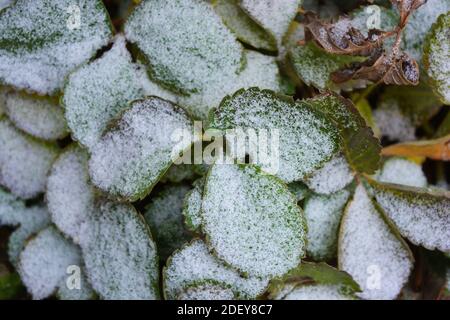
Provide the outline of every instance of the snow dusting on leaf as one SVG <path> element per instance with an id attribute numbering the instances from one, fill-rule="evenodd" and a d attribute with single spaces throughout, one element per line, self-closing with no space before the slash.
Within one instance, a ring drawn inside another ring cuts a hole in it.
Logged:
<path id="1" fill-rule="evenodd" d="M 281 275 L 298 265 L 305 252 L 305 238 L 306 234 L 303 213 L 296 204 L 296 200 L 281 181 L 274 177 L 263 173 L 258 167 L 250 165 L 223 165 L 217 164 L 212 166 L 207 176 L 201 212 L 202 216 L 202 229 L 207 236 L 207 241 L 218 257 L 246 274 L 262 277 L 271 277 Z"/>
<path id="2" fill-rule="evenodd" d="M 404 242 L 397 236 L 384 219 L 381 212 L 374 206 L 365 189 L 362 185 L 358 185 L 352 200 L 347 207 L 341 223 L 338 250 L 338 256 L 339 268 L 349 273 L 360 286 L 362 290 L 359 296 L 365 299 L 395 299 L 408 279 L 412 266 L 413 261 L 409 250 Z"/>
<path id="3" fill-rule="evenodd" d="M 243 278 L 238 272 L 222 263 L 214 256 L 209 253 L 206 245 L 202 240 L 196 239 L 172 255 L 163 271 L 164 289 L 165 298 L 171 300 L 175 299 L 188 288 L 200 282 L 211 281 L 229 288 L 234 292 L 239 299 L 254 299 L 263 293 L 268 284 L 268 280 L 254 277 Z"/>
<path id="4" fill-rule="evenodd" d="M 103 46 L 107 44 L 112 34 L 109 18 L 101 0 L 61 0 L 57 1 L 45 0 L 17 0 L 13 5 L 0 12 L 0 82 L 19 88 L 43 94 L 52 94 L 62 88 L 65 77 L 72 71 L 90 58 Z M 79 21 L 72 21 L 70 7 L 77 8 L 80 17 Z"/>
<path id="5" fill-rule="evenodd" d="M 427 180 L 425 174 L 423 173 L 421 165 L 418 164 L 403 158 L 390 158 L 384 163 L 382 168 L 380 172 L 377 176 L 377 180 L 384 183 L 388 183 L 397 184 L 421 188 L 427 186 Z"/>

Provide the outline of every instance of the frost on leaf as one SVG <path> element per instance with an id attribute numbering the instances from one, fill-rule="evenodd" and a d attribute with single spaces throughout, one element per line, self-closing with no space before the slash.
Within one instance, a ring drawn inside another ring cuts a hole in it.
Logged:
<path id="1" fill-rule="evenodd" d="M 193 189 L 187 193 L 185 197 L 184 202 L 182 213 L 184 217 L 185 225 L 190 231 L 198 233 L 201 228 L 201 210 L 203 197 L 203 193 L 205 181 L 205 178 L 202 177 L 193 182 Z"/>
<path id="2" fill-rule="evenodd" d="M 306 100 L 315 110 L 321 113 L 331 121 L 339 128 L 341 137 L 343 142 L 343 151 L 348 163 L 353 170 L 360 172 L 371 174 L 377 169 L 379 164 L 381 147 L 378 139 L 374 137 L 372 129 L 368 127 L 364 119 L 359 113 L 351 101 L 340 96 L 331 94 L 323 94 L 312 99 Z"/>
<path id="3" fill-rule="evenodd" d="M 59 300 L 90 300 L 95 299 L 96 295 L 93 289 L 89 283 L 86 277 L 85 270 L 80 268 L 81 274 L 80 272 L 79 285 L 73 287 L 69 286 L 70 281 L 69 277 L 72 275 L 66 273 L 67 276 L 63 278 L 56 293 Z"/>
<path id="4" fill-rule="evenodd" d="M 296 200 L 283 183 L 275 177 L 264 173 L 257 167 L 253 165 L 225 165 L 217 164 L 212 166 L 207 176 L 201 212 L 202 216 L 202 230 L 207 236 L 208 243 L 217 255 L 221 259 L 245 274 L 262 277 L 271 277 L 281 275 L 299 264 L 305 252 L 305 241 L 306 233 L 304 222 L 303 212 L 296 204 Z"/>
<path id="5" fill-rule="evenodd" d="M 13 265 L 17 265 L 19 255 L 23 248 L 27 239 L 32 235 L 36 233 L 45 227 L 50 223 L 49 215 L 45 206 L 39 205 L 28 207 L 26 207 L 24 201 L 16 198 L 15 196 L 0 188 L 0 227 L 5 225 L 18 228 L 10 235 L 8 243 L 8 252 L 9 260 Z"/>
<path id="6" fill-rule="evenodd" d="M 304 179 L 304 183 L 312 190 L 317 193 L 322 194 L 330 194 L 339 191 L 345 187 L 353 181 L 354 175 L 345 158 L 341 155 L 337 155 L 329 161 L 321 168 L 316 171 L 310 176 L 308 178 Z"/>
<path id="7" fill-rule="evenodd" d="M 239 0 L 216 0 L 213 2 L 215 11 L 220 15 L 224 23 L 236 36 L 239 40 L 253 47 L 254 48 L 273 52 L 277 50 L 277 42 L 274 36 L 249 17 L 245 11 L 239 6 Z"/>
<path id="8" fill-rule="evenodd" d="M 360 291 L 359 285 L 345 272 L 336 269 L 324 263 L 317 263 L 303 262 L 301 265 L 281 277 L 276 278 L 272 280 L 268 289 L 269 294 L 269 298 L 275 299 L 294 300 L 345 300 L 356 299 L 355 293 Z"/>
<path id="9" fill-rule="evenodd" d="M 306 100 L 295 103 L 288 97 L 280 96 L 268 90 L 261 90 L 257 88 L 251 88 L 247 90 L 239 90 L 234 95 L 225 97 L 217 110 L 211 114 L 210 127 L 224 131 L 235 128 L 252 129 L 256 131 L 265 130 L 272 135 L 278 133 L 279 137 L 279 144 L 276 150 L 279 154 L 277 168 L 271 168 L 271 164 L 264 163 L 265 161 L 258 163 L 263 169 L 274 173 L 286 182 L 301 180 L 319 168 L 333 156 L 339 150 L 339 135 L 337 129 L 318 111 L 311 107 L 313 100 Z M 263 151 L 249 150 L 251 159 L 258 159 Z"/>
<path id="10" fill-rule="evenodd" d="M 306 198 L 310 193 L 310 191 L 306 185 L 301 182 L 293 182 L 287 185 L 289 190 L 294 196 L 296 198 L 297 202 L 299 202 Z"/>
<path id="11" fill-rule="evenodd" d="M 53 94 L 62 88 L 65 77 L 77 67 L 89 59 L 103 46 L 107 44 L 112 34 L 109 18 L 101 0 L 62 0 L 58 1 L 44 0 L 17 0 L 14 4 L 0 12 L 0 81 L 8 85 L 42 94 Z"/>
<path id="12" fill-rule="evenodd" d="M 362 290 L 359 296 L 365 299 L 395 299 L 408 279 L 413 263 L 411 254 L 407 246 L 395 233 L 384 219 L 381 212 L 374 206 L 365 189 L 362 185 L 358 185 L 353 198 L 347 207 L 341 223 L 338 247 L 338 260 L 339 268 L 349 273 L 360 286 Z"/>
<path id="13" fill-rule="evenodd" d="M 145 219 L 154 235 L 161 261 L 165 261 L 175 250 L 181 248 L 182 245 L 190 239 L 189 235 L 185 229 L 183 219 L 182 210 L 184 198 L 190 189 L 185 185 L 167 185 L 158 193 L 152 196 L 149 204 L 145 207 L 144 214 Z"/>
<path id="14" fill-rule="evenodd" d="M 343 190 L 327 196 L 319 195 L 312 195 L 305 200 L 304 211 L 307 227 L 307 255 L 316 261 L 328 261 L 335 257 L 337 252 L 337 246 L 338 230 L 344 208 L 350 195 L 349 191 Z"/>
<path id="15" fill-rule="evenodd" d="M 282 1 L 276 0 L 241 0 L 241 7 L 259 24 L 274 35 L 278 43 L 280 44 L 291 23 L 294 19 L 297 13 L 298 9 L 302 2 L 302 0 L 286 0 Z"/>
<path id="16" fill-rule="evenodd" d="M 318 47 L 313 42 L 309 42 L 304 46 L 299 45 L 292 49 L 290 55 L 290 60 L 294 68 L 296 73 L 306 85 L 312 85 L 319 89 L 330 89 L 335 90 L 339 87 L 331 81 L 330 76 L 333 72 L 337 71 L 355 62 L 361 62 L 366 59 L 363 57 L 347 55 L 340 55 L 328 53 Z"/>
<path id="17" fill-rule="evenodd" d="M 13 3 L 14 0 L 0 0 L 0 10 L 1 10 L 9 6 Z"/>
<path id="18" fill-rule="evenodd" d="M 403 48 L 418 62 L 422 61 L 423 48 L 425 40 L 433 24 L 441 14 L 444 14 L 450 10 L 450 0 L 429 0 L 410 15 L 404 31 Z"/>
<path id="19" fill-rule="evenodd" d="M 100 58 L 80 68 L 69 76 L 62 100 L 65 110 L 66 117 L 74 139 L 91 149 L 95 146 L 110 121 L 128 108 L 131 101 L 142 98 L 147 93 L 152 95 L 158 92 L 146 92 L 145 88 L 146 74 L 138 65 L 133 63 L 131 55 L 127 50 L 125 40 L 122 36 L 118 36 L 112 48 Z"/>
<path id="20" fill-rule="evenodd" d="M 206 245 L 202 240 L 196 239 L 172 255 L 163 271 L 164 287 L 164 292 L 165 298 L 171 300 L 175 299 L 187 289 L 192 286 L 206 281 L 222 285 L 232 290 L 238 299 L 254 299 L 263 293 L 268 284 L 268 280 L 252 277 L 244 278 L 235 270 L 225 265 L 214 256 L 209 253 Z"/>
<path id="21" fill-rule="evenodd" d="M 9 121 L 4 118 L 0 120 L 0 184 L 6 187 L 14 194 L 22 198 L 27 199 L 33 198 L 44 191 L 47 178 L 47 174 L 54 160 L 57 156 L 59 151 L 58 147 L 54 144 L 45 143 L 28 136 L 15 128 Z"/>
<path id="22" fill-rule="evenodd" d="M 234 295 L 233 291 L 225 286 L 220 285 L 206 282 L 204 283 L 197 284 L 188 288 L 184 291 L 178 296 L 177 300 L 234 300 Z"/>
<path id="23" fill-rule="evenodd" d="M 45 98 L 40 98 L 11 92 L 6 95 L 5 104 L 5 111 L 9 118 L 18 128 L 35 137 L 46 140 L 55 140 L 64 138 L 68 133 L 68 129 L 62 108 L 53 100 Z"/>
<path id="24" fill-rule="evenodd" d="M 400 158 L 390 158 L 384 163 L 382 168 L 376 178 L 379 182 L 388 183 L 409 186 L 421 188 L 422 187 L 426 187 L 428 183 L 425 175 L 422 169 L 421 165 L 415 163 L 406 159 Z"/>
<path id="25" fill-rule="evenodd" d="M 49 210 L 52 220 L 61 231 L 68 236 L 70 236 L 75 243 L 79 244 L 82 236 L 82 228 L 83 224 L 88 222 L 89 218 L 94 206 L 94 188 L 89 184 L 88 167 L 88 153 L 74 144 L 66 149 L 57 159 L 54 163 L 50 171 L 47 183 L 47 189 L 46 198 Z"/>
<path id="26" fill-rule="evenodd" d="M 423 246 L 430 250 L 436 249 L 446 252 L 450 251 L 450 195 L 446 192 L 442 190 L 434 190 L 379 183 L 372 180 L 368 180 L 370 184 L 377 202 L 384 211 L 387 216 L 396 226 L 401 234 L 415 244 Z"/>
<path id="27" fill-rule="evenodd" d="M 48 297 L 54 293 L 60 285 L 65 285 L 64 279 L 66 278 L 68 267 L 73 266 L 81 266 L 81 258 L 79 248 L 74 245 L 67 240 L 53 227 L 48 227 L 40 232 L 39 234 L 28 242 L 25 249 L 21 252 L 18 270 L 23 282 L 34 299 L 43 299 Z"/>
<path id="28" fill-rule="evenodd" d="M 153 300 L 159 297 L 158 283 L 159 279 L 158 258 L 156 252 L 156 248 L 147 225 L 144 220 L 130 204 L 121 204 L 100 200 L 96 206 L 96 210 L 92 212 L 89 223 L 83 231 L 83 237 L 80 242 L 86 267 L 86 272 L 93 287 L 101 298 L 109 300 L 126 300 L 130 299 L 141 300 Z"/>
<path id="29" fill-rule="evenodd" d="M 440 96 L 443 103 L 450 105 L 450 11 L 445 14 L 441 15 L 433 26 L 431 31 L 427 38 L 424 50 L 424 64 L 428 74 L 432 87 L 439 97 Z"/>
<path id="30" fill-rule="evenodd" d="M 222 22 L 221 18 L 215 13 L 211 4 L 201 0 L 178 0 L 174 1 L 155 0 L 141 2 L 128 19 L 125 26 L 125 33 L 128 40 L 137 45 L 148 64 L 150 76 L 155 80 L 174 91 L 185 94 L 189 94 L 199 92 L 211 82 L 220 81 L 225 74 L 239 73 L 242 67 L 243 59 L 243 49 L 231 32 Z"/>
<path id="31" fill-rule="evenodd" d="M 183 96 L 178 97 L 178 103 L 188 108 L 194 116 L 201 119 L 206 118 L 209 111 L 212 108 L 218 107 L 224 96 L 232 94 L 238 90 L 244 88 L 258 87 L 262 89 L 269 89 L 278 92 L 281 90 L 279 70 L 274 57 L 267 56 L 255 51 L 245 50 L 246 62 L 245 69 L 238 74 L 234 73 L 229 75 L 224 74 L 222 78 L 208 84 L 201 93 L 192 94 L 189 97 Z"/>
<path id="32" fill-rule="evenodd" d="M 114 196 L 127 199 L 132 201 L 144 198 L 167 170 L 180 153 L 189 148 L 194 141 L 193 137 L 188 138 L 193 132 L 192 122 L 186 112 L 178 106 L 156 97 L 150 97 L 142 100 L 135 101 L 110 130 L 106 132 L 93 149 L 89 164 L 90 175 L 94 184 L 98 187 Z"/>

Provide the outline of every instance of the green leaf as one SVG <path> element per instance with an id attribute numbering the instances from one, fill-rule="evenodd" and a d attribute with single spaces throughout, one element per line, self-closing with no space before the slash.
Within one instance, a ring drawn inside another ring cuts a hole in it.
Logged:
<path id="1" fill-rule="evenodd" d="M 450 224 L 450 194 L 444 190 L 408 187 L 404 186 L 380 183 L 370 179 L 368 180 L 376 200 L 387 216 L 396 226 L 401 234 L 415 244 L 420 245 L 430 250 L 437 249 L 444 252 L 450 251 L 450 235 L 447 228 Z"/>
<path id="2" fill-rule="evenodd" d="M 343 142 L 343 150 L 346 158 L 351 168 L 356 171 L 371 174 L 375 172 L 378 168 L 380 160 L 380 154 L 381 148 L 379 140 L 374 137 L 372 129 L 366 125 L 365 121 L 354 106 L 351 101 L 340 96 L 331 94 L 323 94 L 312 99 L 306 100 L 313 108 L 327 117 L 339 128 Z"/>
<path id="3" fill-rule="evenodd" d="M 308 42 L 305 46 L 298 45 L 291 50 L 289 57 L 291 63 L 298 77 L 307 85 L 312 85 L 319 89 L 328 89 L 335 90 L 339 87 L 331 81 L 330 74 L 353 63 L 365 61 L 365 57 L 331 54 L 321 49 L 315 44 L 312 42 Z"/>
<path id="4" fill-rule="evenodd" d="M 134 101 L 129 109 L 124 112 L 120 120 L 107 131 L 93 149 L 89 163 L 90 176 L 94 185 L 116 197 L 133 201 L 144 198 L 169 168 L 174 160 L 178 158 L 179 154 L 191 146 L 196 138 L 192 137 L 193 125 L 187 113 L 180 107 L 168 101 L 155 97 L 150 97 L 143 100 Z M 181 137 L 172 137 L 179 134 L 183 135 L 181 141 L 175 141 Z"/>
<path id="5" fill-rule="evenodd" d="M 350 191 L 343 190 L 327 196 L 319 195 L 312 195 L 305 200 L 304 211 L 307 227 L 307 256 L 311 258 L 315 261 L 328 261 L 335 257 L 337 252 L 337 246 L 338 230 L 344 208 L 350 196 Z"/>
<path id="6" fill-rule="evenodd" d="M 286 1 L 270 0 L 240 0 L 242 9 L 248 13 L 253 19 L 255 21 L 272 34 L 280 44 L 282 40 L 292 22 L 297 14 L 298 9 L 302 3 L 302 0 L 290 0 Z"/>
<path id="7" fill-rule="evenodd" d="M 239 5 L 239 0 L 215 0 L 213 3 L 215 11 L 220 15 L 225 25 L 234 33 L 239 40 L 253 47 L 254 48 L 273 52 L 277 50 L 277 42 L 273 35 L 269 33 L 247 15 Z"/>
<path id="8" fill-rule="evenodd" d="M 358 296 L 365 299 L 395 299 L 408 279 L 413 267 L 413 258 L 407 246 L 385 220 L 382 214 L 370 199 L 364 187 L 360 184 L 356 189 L 354 197 L 346 208 L 341 224 L 338 247 L 338 261 L 339 269 L 348 272 L 360 286 L 362 291 Z"/>
<path id="9" fill-rule="evenodd" d="M 163 270 L 164 294 L 166 299 L 171 300 L 175 299 L 188 288 L 199 283 L 211 282 L 229 287 L 236 295 L 237 299 L 254 299 L 264 292 L 268 284 L 268 280 L 254 277 L 244 278 L 235 270 L 225 265 L 214 256 L 209 253 L 206 245 L 201 239 L 195 239 L 180 250 L 174 253 L 168 260 L 166 266 Z"/>
<path id="10" fill-rule="evenodd" d="M 272 158 L 276 156 L 273 152 L 280 152 L 276 164 L 269 161 L 254 161 L 265 170 L 274 173 L 286 183 L 303 179 L 319 168 L 333 157 L 339 149 L 339 133 L 333 124 L 321 114 L 319 110 L 314 110 L 314 100 L 307 100 L 294 103 L 291 98 L 278 95 L 271 91 L 254 88 L 246 90 L 239 90 L 234 95 L 225 97 L 218 109 L 210 114 L 210 128 L 224 131 L 228 129 L 242 128 L 246 130 L 251 129 L 259 132 L 266 131 L 272 135 L 279 133 L 279 146 L 275 142 L 271 145 Z M 264 158 L 257 150 L 249 150 L 251 159 Z"/>
<path id="11" fill-rule="evenodd" d="M 296 204 L 296 200 L 283 183 L 275 177 L 264 173 L 257 167 L 253 165 L 235 165 L 215 164 L 211 168 L 207 176 L 202 206 L 202 230 L 206 234 L 208 243 L 220 259 L 246 274 L 261 277 L 271 277 L 281 275 L 298 265 L 305 252 L 306 240 L 306 232 L 302 210 Z"/>
<path id="12" fill-rule="evenodd" d="M 73 266 L 81 267 L 81 257 L 79 248 L 67 240 L 53 227 L 48 227 L 40 232 L 37 236 L 29 241 L 20 256 L 18 271 L 25 286 L 34 299 L 43 299 L 48 297 L 54 293 L 59 286 L 66 285 L 66 279 L 68 267 Z M 90 286 L 86 281 L 85 285 Z"/>
<path id="13" fill-rule="evenodd" d="M 24 199 L 30 199 L 35 197 L 45 191 L 45 186 L 48 172 L 53 162 L 59 153 L 59 149 L 57 145 L 52 143 L 46 143 L 33 138 L 16 129 L 8 120 L 4 118 L 0 120 L 0 184 L 6 187 L 14 194 Z"/>
<path id="14" fill-rule="evenodd" d="M 112 48 L 98 59 L 81 67 L 69 76 L 62 99 L 68 124 L 72 132 L 73 138 L 91 150 L 101 137 L 110 121 L 119 115 L 128 108 L 131 101 L 142 98 L 146 95 L 154 95 L 173 100 L 170 94 L 165 92 L 147 79 L 145 72 L 139 65 L 132 62 L 132 58 L 126 47 L 124 36 L 118 36 Z M 147 88 L 148 84 L 152 87 Z"/>
<path id="15" fill-rule="evenodd" d="M 4 274 L 0 275 L 0 300 L 4 300 L 13 299 L 17 298 L 18 293 L 22 292 L 23 286 L 20 277 L 17 273 L 6 273 L 8 274 Z"/>
<path id="16" fill-rule="evenodd" d="M 52 99 L 44 98 L 11 92 L 6 95 L 5 104 L 5 112 L 16 127 L 37 138 L 50 141 L 64 138 L 69 134 L 68 129 L 64 115 L 63 109 Z"/>
<path id="17" fill-rule="evenodd" d="M 268 292 L 270 293 L 269 297 L 274 298 L 280 298 L 296 300 L 304 300 L 299 298 L 299 295 L 309 297 L 308 299 L 331 299 L 335 298 L 342 299 L 350 299 L 355 298 L 354 294 L 361 291 L 359 285 L 354 281 L 350 275 L 343 271 L 338 270 L 325 263 L 318 263 L 304 262 L 299 266 L 283 276 L 272 280 Z M 319 297 L 315 296 L 319 293 Z"/>
<path id="18" fill-rule="evenodd" d="M 144 212 L 144 217 L 154 235 L 161 261 L 165 261 L 175 250 L 181 248 L 181 246 L 191 238 L 184 227 L 182 211 L 183 201 L 190 188 L 185 185 L 165 185 L 161 191 L 151 197 L 149 204 L 146 205 Z"/>
<path id="19" fill-rule="evenodd" d="M 379 97 L 378 102 L 378 109 L 396 109 L 403 115 L 409 119 L 414 126 L 419 126 L 423 124 L 437 113 L 441 107 L 441 103 L 431 89 L 426 83 L 422 82 L 415 86 L 388 86 Z"/>
<path id="20" fill-rule="evenodd" d="M 299 202 L 303 200 L 310 195 L 310 191 L 306 185 L 304 183 L 300 182 L 292 182 L 287 185 L 289 190 L 294 196 L 296 198 L 297 202 Z"/>
<path id="21" fill-rule="evenodd" d="M 96 209 L 92 212 L 89 222 L 85 228 L 80 243 L 88 277 L 93 287 L 102 299 L 113 300 L 153 300 L 159 298 L 159 275 L 158 258 L 155 245 L 147 225 L 144 220 L 130 204 L 120 204 L 100 199 L 96 204 Z"/>
<path id="22" fill-rule="evenodd" d="M 450 13 L 448 12 L 445 14 L 441 15 L 433 26 L 430 33 L 427 37 L 424 49 L 424 65 L 430 79 L 430 83 L 436 93 L 444 104 L 450 105 L 450 71 L 449 67 L 450 59 L 450 46 L 449 42 L 450 32 Z"/>
<path id="23" fill-rule="evenodd" d="M 112 35 L 110 20 L 102 1 L 70 0 L 53 1 L 49 0 L 19 0 L 0 12 L 0 82 L 21 89 L 28 90 L 42 94 L 53 94 L 62 88 L 65 77 L 77 67 L 90 59 L 99 49 L 107 44 Z"/>
<path id="24" fill-rule="evenodd" d="M 243 49 L 215 12 L 211 4 L 204 1 L 192 0 L 178 0 L 174 1 L 157 0 L 153 1 L 142 1 L 127 20 L 125 27 L 125 33 L 128 40 L 137 45 L 146 61 L 151 77 L 173 91 L 187 95 L 201 91 L 209 83 L 219 81 L 227 74 L 239 73 L 243 64 Z"/>

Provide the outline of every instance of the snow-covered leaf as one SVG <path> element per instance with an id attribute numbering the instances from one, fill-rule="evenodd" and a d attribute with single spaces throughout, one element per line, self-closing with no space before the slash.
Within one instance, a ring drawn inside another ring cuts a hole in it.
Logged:
<path id="1" fill-rule="evenodd" d="M 66 117 L 74 139 L 91 149 L 95 146 L 111 120 L 128 108 L 131 101 L 142 98 L 146 95 L 160 95 L 158 90 L 147 90 L 148 80 L 144 70 L 139 65 L 132 62 L 132 58 L 126 47 L 124 36 L 118 36 L 112 48 L 100 58 L 83 66 L 70 75 L 64 90 L 64 95 L 62 99 Z"/>
<path id="2" fill-rule="evenodd" d="M 35 139 L 23 133 L 14 127 L 11 122 L 4 118 L 0 120 L 0 184 L 6 187 L 14 194 L 25 199 L 30 199 L 44 192 L 47 178 L 47 174 L 55 158 L 57 157 L 59 150 L 56 144 L 46 143 Z"/>
<path id="3" fill-rule="evenodd" d="M 254 299 L 263 293 L 268 284 L 268 280 L 254 277 L 243 278 L 238 272 L 222 263 L 214 256 L 209 253 L 206 245 L 202 240 L 196 239 L 172 255 L 163 271 L 164 289 L 165 298 L 171 300 L 175 299 L 188 288 L 200 282 L 211 281 L 229 288 L 236 294 L 237 298 L 244 299 Z"/>
<path id="4" fill-rule="evenodd" d="M 98 187 L 114 196 L 127 199 L 132 201 L 144 198 L 167 170 L 176 156 L 191 146 L 194 141 L 194 136 L 189 139 L 184 136 L 180 142 L 177 134 L 193 134 L 193 124 L 187 113 L 181 107 L 156 97 L 150 97 L 143 100 L 138 100 L 132 103 L 131 107 L 122 114 L 122 118 L 103 136 L 93 149 L 89 164 L 90 175 L 94 184 Z"/>
<path id="5" fill-rule="evenodd" d="M 379 173 L 376 177 L 377 180 L 384 183 L 388 183 L 397 184 L 421 188 L 427 186 L 427 179 L 422 169 L 421 165 L 403 158 L 394 157 L 385 161 Z"/>
<path id="6" fill-rule="evenodd" d="M 127 20 L 125 27 L 125 33 L 128 40 L 137 45 L 146 61 L 151 77 L 165 86 L 180 93 L 189 94 L 202 91 L 205 86 L 212 82 L 221 81 L 226 74 L 239 73 L 243 65 L 243 49 L 229 29 L 224 25 L 221 19 L 215 12 L 211 4 L 206 1 L 198 0 L 178 0 L 172 1 L 154 0 L 152 1 L 142 1 Z"/>
<path id="7" fill-rule="evenodd" d="M 202 177 L 193 182 L 193 189 L 187 193 L 185 197 L 184 202 L 182 213 L 183 214 L 186 227 L 191 231 L 197 233 L 201 230 L 201 211 L 203 196 L 203 191 L 205 182 L 205 178 Z"/>
<path id="8" fill-rule="evenodd" d="M 178 300 L 234 300 L 234 294 L 231 289 L 224 286 L 212 283 L 204 282 L 206 283 L 200 283 L 192 286 L 183 291 L 178 297 Z"/>
<path id="9" fill-rule="evenodd" d="M 94 206 L 94 199 L 95 193 L 93 187 L 89 184 L 88 167 L 88 153 L 76 145 L 71 145 L 60 155 L 54 163 L 48 177 L 46 197 L 48 207 L 53 223 L 66 235 L 72 238 L 75 243 L 79 244 L 82 236 L 82 230 L 83 224 L 89 222 L 89 218 Z"/>
<path id="10" fill-rule="evenodd" d="M 440 96 L 443 103 L 450 105 L 450 30 L 450 4 L 449 6 L 449 11 L 445 14 L 441 15 L 433 26 L 425 44 L 424 53 L 424 64 L 428 74 L 432 86 L 437 95 Z"/>
<path id="11" fill-rule="evenodd" d="M 401 234 L 415 244 L 423 246 L 430 250 L 437 249 L 446 252 L 450 251 L 450 194 L 443 190 L 433 190 L 380 183 L 370 179 L 368 180 L 377 202 L 384 211 L 386 215 L 396 226 Z"/>
<path id="12" fill-rule="evenodd" d="M 336 155 L 321 168 L 316 171 L 310 176 L 304 179 L 304 183 L 312 190 L 317 193 L 322 194 L 330 194 L 338 191 L 342 189 L 352 182 L 354 177 L 354 174 L 350 168 L 345 158 L 341 155 Z"/>
<path id="13" fill-rule="evenodd" d="M 201 212 L 202 216 L 202 230 L 207 236 L 208 243 L 219 258 L 246 274 L 262 277 L 271 277 L 281 275 L 298 265 L 305 252 L 305 243 L 306 232 L 304 222 L 303 212 L 296 204 L 296 200 L 285 185 L 276 177 L 266 174 L 254 165 L 233 165 L 215 164 L 211 168 L 207 176 Z"/>
<path id="14" fill-rule="evenodd" d="M 184 198 L 190 189 L 185 185 L 167 185 L 159 192 L 151 197 L 149 204 L 145 206 L 144 217 L 150 228 L 155 239 L 161 261 L 165 261 L 175 250 L 181 248 L 182 245 L 190 239 L 189 235 L 184 227 L 182 211 Z"/>
<path id="15" fill-rule="evenodd" d="M 254 88 L 246 90 L 239 90 L 234 95 L 225 97 L 217 110 L 210 115 L 210 128 L 222 130 L 237 128 L 258 130 L 266 130 L 271 134 L 279 133 L 279 146 L 274 145 L 279 153 L 277 168 L 273 168 L 273 163 L 258 163 L 265 170 L 276 173 L 276 175 L 286 182 L 301 180 L 319 168 L 336 154 L 339 149 L 339 133 L 332 123 L 311 106 L 315 100 L 305 100 L 295 103 L 288 97 L 278 95 L 271 91 Z M 258 154 L 250 154 L 250 159 L 258 159 Z M 249 151 L 259 152 L 254 150 Z"/>
<path id="16" fill-rule="evenodd" d="M 91 58 L 99 49 L 107 44 L 112 35 L 110 20 L 102 1 L 98 0 L 61 0 L 57 1 L 47 0 L 17 0 L 13 5 L 0 12 L 0 82 L 22 89 L 44 94 L 53 94 L 62 88 L 65 77 L 77 67 Z"/>
<path id="17" fill-rule="evenodd" d="M 239 0 L 215 0 L 213 3 L 215 11 L 220 15 L 224 23 L 236 36 L 239 40 L 253 47 L 254 48 L 273 52 L 277 50 L 277 42 L 274 36 L 270 33 L 266 32 L 266 30 L 248 16 L 246 12 L 239 6 Z"/>
<path id="18" fill-rule="evenodd" d="M 13 265 L 17 265 L 18 259 L 27 239 L 31 236 L 47 226 L 50 222 L 50 218 L 46 207 L 41 205 L 26 207 L 24 201 L 17 198 L 15 196 L 0 188 L 0 226 L 5 225 L 18 228 L 10 235 L 8 243 L 8 252 L 9 260 Z"/>
<path id="19" fill-rule="evenodd" d="M 193 115 L 200 119 L 206 118 L 210 109 L 218 107 L 224 96 L 232 94 L 238 90 L 244 88 L 258 87 L 262 89 L 268 89 L 276 92 L 280 92 L 281 88 L 279 71 L 274 57 L 264 55 L 255 51 L 245 50 L 246 62 L 245 68 L 238 74 L 234 73 L 229 75 L 224 74 L 222 79 L 209 83 L 201 93 L 192 94 L 189 97 L 181 96 L 177 99 L 179 104 L 186 107 Z"/>
<path id="20" fill-rule="evenodd" d="M 428 0 L 425 4 L 420 7 L 410 15 L 409 19 L 404 31 L 403 40 L 403 49 L 408 52 L 410 56 L 418 62 L 422 61 L 423 48 L 425 40 L 433 24 L 441 14 L 444 14 L 450 10 L 450 0 Z"/>
<path id="21" fill-rule="evenodd" d="M 308 85 L 312 85 L 319 89 L 326 89 L 337 90 L 338 88 L 336 84 L 330 79 L 330 75 L 334 72 L 339 70 L 353 63 L 365 61 L 364 57 L 345 55 L 340 55 L 328 53 L 316 45 L 312 42 L 309 42 L 305 45 L 299 45 L 292 49 L 290 53 L 290 60 L 296 73 L 303 82 Z"/>
<path id="22" fill-rule="evenodd" d="M 9 118 L 18 128 L 35 137 L 46 140 L 55 140 L 64 138 L 68 133 L 68 129 L 63 110 L 53 99 L 41 98 L 15 93 L 7 93 L 5 101 L 5 111 Z"/>
<path id="23" fill-rule="evenodd" d="M 298 9 L 302 2 L 302 0 L 285 0 L 281 1 L 277 0 L 241 0 L 241 7 L 258 23 L 268 31 L 271 32 L 279 44 L 281 42 L 291 23 L 297 14 Z"/>
<path id="24" fill-rule="evenodd" d="M 37 236 L 29 241 L 20 256 L 19 266 L 18 270 L 23 282 L 34 299 L 43 299 L 48 297 L 54 293 L 60 285 L 65 285 L 64 279 L 67 274 L 68 267 L 75 266 L 80 267 L 81 263 L 81 257 L 79 248 L 67 240 L 53 227 L 48 227 L 40 232 Z"/>
<path id="25" fill-rule="evenodd" d="M 408 248 L 386 221 L 379 210 L 373 203 L 363 186 L 358 184 L 353 198 L 347 207 L 341 223 L 338 247 L 338 264 L 340 269 L 349 273 L 362 289 L 362 293 L 358 294 L 362 299 L 395 299 L 406 282 L 412 269 L 413 263 L 412 256 Z"/>
<path id="26" fill-rule="evenodd" d="M 125 300 L 129 299 L 142 300 L 151 300 L 159 298 L 159 277 L 158 258 L 156 252 L 156 247 L 152 239 L 151 234 L 144 220 L 130 204 L 122 204 L 99 200 L 90 218 L 89 223 L 85 225 L 80 243 L 85 264 L 87 276 L 96 292 L 104 299 L 111 300 Z"/>
<path id="27" fill-rule="evenodd" d="M 338 230 L 344 208 L 351 193 L 347 190 L 343 190 L 327 196 L 321 195 L 312 195 L 305 200 L 304 209 L 307 227 L 307 255 L 316 261 L 328 261 L 335 257 L 337 252 L 337 248 Z"/>

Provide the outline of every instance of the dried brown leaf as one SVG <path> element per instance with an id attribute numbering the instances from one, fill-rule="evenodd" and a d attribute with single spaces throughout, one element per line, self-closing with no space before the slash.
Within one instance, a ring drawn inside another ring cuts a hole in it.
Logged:
<path id="1" fill-rule="evenodd" d="M 409 142 L 392 145 L 382 149 L 382 155 L 389 156 L 419 157 L 426 157 L 435 160 L 446 161 L 450 161 L 450 135 L 446 136 L 438 139 L 432 140 Z"/>

